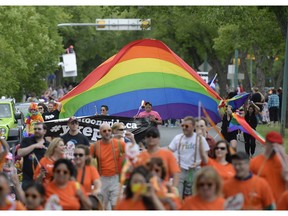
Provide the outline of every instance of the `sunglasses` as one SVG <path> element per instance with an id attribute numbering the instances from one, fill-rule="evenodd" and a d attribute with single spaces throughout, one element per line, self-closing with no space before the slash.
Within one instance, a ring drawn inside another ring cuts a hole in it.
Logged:
<path id="1" fill-rule="evenodd" d="M 156 134 L 149 134 L 144 137 L 149 138 L 151 137 L 154 138 L 158 138 L 158 135 Z"/>
<path id="2" fill-rule="evenodd" d="M 226 150 L 226 147 L 215 147 L 215 150 L 219 150 L 219 149 L 223 151 Z"/>
<path id="3" fill-rule="evenodd" d="M 120 131 L 124 131 L 126 129 L 122 128 L 117 129 Z"/>
<path id="4" fill-rule="evenodd" d="M 42 111 L 43 107 L 38 107 L 39 111 L 41 109 Z"/>
<path id="5" fill-rule="evenodd" d="M 32 197 L 30 198 L 35 199 L 39 197 L 39 196 L 35 194 L 31 194 L 27 193 L 25 195 L 26 198 Z"/>
<path id="6" fill-rule="evenodd" d="M 102 130 L 103 133 L 110 132 L 111 132 L 111 129 L 106 129 L 108 130 Z"/>
<path id="7" fill-rule="evenodd" d="M 74 155 L 73 153 L 74 157 L 79 157 L 77 156 L 82 157 L 85 155 L 81 153 L 77 154 L 79 153 L 74 153 Z"/>
<path id="8" fill-rule="evenodd" d="M 207 186 L 209 188 L 211 188 L 213 185 L 213 183 L 209 182 L 211 183 L 199 183 L 198 186 L 199 187 L 201 188 Z"/>
<path id="9" fill-rule="evenodd" d="M 72 124 L 78 124 L 78 121 L 72 121 L 70 124 L 74 125 Z"/>
<path id="10" fill-rule="evenodd" d="M 30 109 L 30 111 L 36 111 L 36 109 Z"/>
<path id="11" fill-rule="evenodd" d="M 68 175 L 66 174 L 70 173 L 66 170 L 61 170 L 57 169 L 55 172 L 58 174 L 63 173 L 64 175 Z"/>
<path id="12" fill-rule="evenodd" d="M 183 124 L 182 123 L 181 127 L 186 129 L 189 128 L 189 125 Z"/>
<path id="13" fill-rule="evenodd" d="M 35 132 L 37 130 L 42 130 L 42 128 L 34 128 Z"/>

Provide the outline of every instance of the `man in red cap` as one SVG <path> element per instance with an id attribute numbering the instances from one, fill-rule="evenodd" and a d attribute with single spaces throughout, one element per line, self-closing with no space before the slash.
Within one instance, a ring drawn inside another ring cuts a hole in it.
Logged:
<path id="1" fill-rule="evenodd" d="M 283 138 L 278 132 L 272 131 L 267 133 L 266 140 L 265 149 L 263 153 L 257 156 L 251 160 L 251 171 L 257 175 L 266 179 L 272 190 L 275 199 L 277 202 L 281 195 L 286 189 L 286 184 L 288 185 L 287 161 L 287 159 L 283 145 Z"/>

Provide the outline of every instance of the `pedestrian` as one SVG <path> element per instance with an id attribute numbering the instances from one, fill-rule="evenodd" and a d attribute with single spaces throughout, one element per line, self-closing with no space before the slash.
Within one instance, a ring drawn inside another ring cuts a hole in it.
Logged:
<path id="1" fill-rule="evenodd" d="M 84 189 L 79 183 L 71 179 L 76 177 L 76 171 L 71 161 L 66 159 L 60 159 L 55 162 L 53 169 L 53 181 L 49 183 L 44 185 L 46 193 L 45 197 L 46 203 L 49 202 L 49 198 L 56 195 L 58 200 L 58 204 L 60 205 L 63 210 L 80 210 L 81 206 L 84 209 L 91 209 L 91 203 L 89 199 L 85 194 Z"/>
<path id="2" fill-rule="evenodd" d="M 44 210 L 45 202 L 45 189 L 42 184 L 36 183 L 32 183 L 26 186 L 24 193 L 25 191 L 25 205 L 28 211 L 29 210 Z"/>
<path id="3" fill-rule="evenodd" d="M 283 192 L 283 193 L 279 199 L 279 201 L 277 203 L 277 210 L 288 210 L 288 191 L 287 191 Z"/>
<path id="4" fill-rule="evenodd" d="M 38 110 L 41 114 L 43 118 L 44 121 L 43 113 L 47 112 L 48 110 L 47 105 L 46 107 L 45 103 L 38 103 Z"/>
<path id="5" fill-rule="evenodd" d="M 193 196 L 186 198 L 183 203 L 181 210 L 224 210 L 224 206 L 225 200 L 222 196 L 222 183 L 221 178 L 213 167 L 205 167 L 200 170 L 196 175 L 195 180 L 193 184 Z"/>
<path id="6" fill-rule="evenodd" d="M 82 144 L 88 146 L 90 146 L 88 138 L 81 133 L 79 131 L 79 123 L 76 117 L 74 116 L 73 116 L 68 119 L 68 123 L 69 131 L 61 137 L 63 139 L 66 146 L 65 154 L 65 158 L 72 159 L 73 159 L 74 150 L 76 145 Z"/>
<path id="7" fill-rule="evenodd" d="M 29 112 L 28 113 L 26 117 L 25 123 L 26 125 L 26 130 L 27 136 L 33 136 L 34 132 L 34 125 L 39 122 L 44 122 L 43 118 L 41 114 L 38 110 L 38 107 L 36 103 L 31 103 L 28 109 Z"/>
<path id="8" fill-rule="evenodd" d="M 262 124 L 262 119 L 261 115 L 263 110 L 263 105 L 265 101 L 265 99 L 264 95 L 260 92 L 258 87 L 253 87 L 252 90 L 252 94 L 250 100 L 251 101 L 252 101 L 259 107 L 260 111 L 257 116 L 258 122 L 260 124 Z"/>
<path id="9" fill-rule="evenodd" d="M 194 132 L 195 124 L 195 120 L 192 116 L 188 116 L 183 119 L 182 125 L 181 123 L 183 133 L 176 135 L 171 142 L 168 147 L 169 151 L 175 152 L 178 164 L 181 170 L 178 188 L 180 197 L 183 198 L 188 195 L 192 195 L 192 187 L 194 178 L 197 171 L 201 168 L 200 165 L 201 161 L 199 149 L 199 139 L 203 143 L 204 151 L 209 151 L 209 146 L 204 137 L 203 136 L 199 136 Z"/>
<path id="10" fill-rule="evenodd" d="M 102 138 L 98 141 L 90 146 L 90 153 L 91 157 L 96 158 L 98 163 L 98 171 L 100 175 L 100 179 L 102 184 L 101 191 L 103 195 L 104 199 L 104 209 L 114 209 L 116 205 L 117 199 L 119 195 L 120 186 L 119 181 L 119 175 L 122 170 L 119 170 L 120 164 L 119 159 L 121 159 L 121 152 L 125 155 L 125 143 L 120 140 L 112 138 L 112 130 L 109 124 L 103 123 L 100 127 L 100 134 Z"/>
<path id="11" fill-rule="evenodd" d="M 55 120 L 59 119 L 59 115 L 62 107 L 62 104 L 59 102 L 53 100 L 48 103 L 48 111 L 47 111 L 42 114 L 44 121 L 48 121 Z M 54 107 L 56 106 L 57 108 Z"/>
<path id="12" fill-rule="evenodd" d="M 145 111 L 139 113 L 138 116 L 134 116 L 137 118 L 146 118 L 154 125 L 152 126 L 162 125 L 162 119 L 158 112 L 153 110 L 152 109 L 152 103 L 148 102 L 146 102 L 145 105 Z"/>
<path id="13" fill-rule="evenodd" d="M 287 174 L 285 172 L 285 168 L 281 161 L 281 157 L 279 157 L 280 151 L 282 148 L 282 152 L 285 152 L 283 144 L 284 144 L 282 136 L 278 132 L 274 131 L 269 131 L 266 135 L 265 149 L 264 152 L 255 157 L 251 161 L 251 171 L 256 175 L 258 175 L 266 180 L 270 186 L 272 190 L 274 198 L 277 203 L 281 195 L 286 189 L 286 184 L 288 184 Z M 285 175 L 287 176 L 285 180 Z"/>
<path id="14" fill-rule="evenodd" d="M 144 166 L 137 166 L 133 171 L 128 181 L 125 192 L 124 198 L 117 203 L 116 210 L 165 210 L 164 206 L 156 194 L 155 189 L 151 186 L 150 180 L 152 176 L 148 169 Z"/>
<path id="15" fill-rule="evenodd" d="M 279 97 L 276 93 L 276 90 L 274 89 L 273 88 L 272 93 L 269 97 L 268 102 L 269 115 L 270 119 L 271 127 L 278 126 L 278 122 L 279 108 Z"/>
<path id="16" fill-rule="evenodd" d="M 244 118 L 245 118 L 246 122 L 250 125 L 252 129 L 256 130 L 257 124 L 258 124 L 257 117 L 258 112 L 259 114 L 260 108 L 252 101 L 251 101 L 247 111 Z M 249 157 L 253 157 L 256 147 L 256 141 L 254 137 L 248 133 L 245 133 L 244 131 L 245 149 L 245 150 L 247 154 Z"/>
<path id="17" fill-rule="evenodd" d="M 203 143 L 200 143 L 201 166 L 211 166 L 217 171 L 221 178 L 225 181 L 234 176 L 235 172 L 233 167 L 231 163 L 231 155 L 230 151 L 229 144 L 226 140 L 221 140 L 216 143 L 215 149 L 214 147 L 213 152 L 213 158 L 208 157 L 208 156 L 203 147 Z"/>
<path id="18" fill-rule="evenodd" d="M 46 151 L 44 156 L 39 162 L 39 163 L 36 168 L 33 176 L 34 180 L 40 183 L 46 184 L 52 181 L 53 179 L 53 169 L 55 161 L 59 159 L 64 157 L 65 149 L 65 145 L 63 139 L 59 138 L 54 138 L 49 145 L 47 151 Z"/>
<path id="19" fill-rule="evenodd" d="M 275 210 L 275 203 L 272 192 L 270 186 L 266 181 L 266 180 L 254 174 L 250 170 L 250 160 L 246 152 L 238 152 L 231 156 L 232 163 L 236 173 L 234 178 L 231 178 L 224 182 L 223 192 L 225 199 L 235 196 L 239 193 L 243 194 L 244 199 L 244 203 L 242 207 L 243 210 Z"/>
<path id="20" fill-rule="evenodd" d="M 45 136 L 47 128 L 45 124 L 41 122 L 40 123 L 36 123 L 34 126 L 34 130 L 35 132 L 33 137 L 29 137 L 23 138 L 23 139 L 18 150 L 18 155 L 19 157 L 23 157 L 23 167 L 22 171 L 23 173 L 22 188 L 25 189 L 25 185 L 26 186 L 32 181 L 33 183 L 33 179 L 34 171 L 36 167 L 39 162 L 44 156 L 45 153 L 49 145 L 49 142 L 47 142 L 44 136 Z"/>

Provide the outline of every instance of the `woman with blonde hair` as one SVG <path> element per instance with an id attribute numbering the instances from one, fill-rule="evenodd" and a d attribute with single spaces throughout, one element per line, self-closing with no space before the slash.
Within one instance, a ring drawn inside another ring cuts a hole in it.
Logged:
<path id="1" fill-rule="evenodd" d="M 62 138 L 54 138 L 50 143 L 46 152 L 44 156 L 40 161 L 37 166 L 34 172 L 34 180 L 38 181 L 45 184 L 51 182 L 53 178 L 53 169 L 55 161 L 59 159 L 64 157 L 65 146 L 64 142 Z"/>
<path id="2" fill-rule="evenodd" d="M 196 178 L 193 184 L 193 189 L 194 195 L 187 197 L 184 201 L 182 206 L 182 210 L 224 210 L 224 206 L 225 200 L 221 195 L 222 187 L 222 182 L 221 178 L 215 169 L 208 166 L 203 168 L 196 174 Z"/>

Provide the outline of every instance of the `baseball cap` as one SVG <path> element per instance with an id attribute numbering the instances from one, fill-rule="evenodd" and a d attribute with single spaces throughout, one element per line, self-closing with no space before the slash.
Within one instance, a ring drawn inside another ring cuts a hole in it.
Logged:
<path id="1" fill-rule="evenodd" d="M 76 121 L 78 122 L 77 118 L 74 116 L 73 116 L 68 119 L 68 123 L 70 123 Z"/>
<path id="2" fill-rule="evenodd" d="M 273 131 L 271 131 L 267 133 L 266 136 L 266 141 L 270 141 L 268 142 L 273 143 L 283 144 L 283 139 L 281 135 L 282 134 L 277 133 L 279 132 Z"/>
<path id="3" fill-rule="evenodd" d="M 235 159 L 238 160 L 249 160 L 249 157 L 246 152 L 240 152 L 242 151 L 238 152 L 235 154 L 231 155 L 231 160 Z"/>

